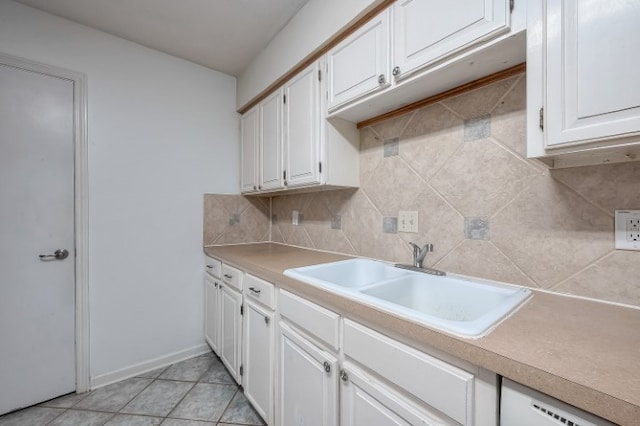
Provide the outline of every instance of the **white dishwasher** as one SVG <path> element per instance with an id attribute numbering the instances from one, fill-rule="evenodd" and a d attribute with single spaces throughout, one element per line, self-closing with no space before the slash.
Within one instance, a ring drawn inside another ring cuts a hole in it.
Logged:
<path id="1" fill-rule="evenodd" d="M 614 426 L 614 424 L 563 402 L 504 378 L 502 384 L 500 416 L 500 426 L 506 426 Z"/>

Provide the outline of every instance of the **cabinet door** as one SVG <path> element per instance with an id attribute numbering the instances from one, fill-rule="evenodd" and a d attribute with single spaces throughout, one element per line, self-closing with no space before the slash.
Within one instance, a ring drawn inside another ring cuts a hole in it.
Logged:
<path id="1" fill-rule="evenodd" d="M 279 326 L 278 397 L 278 424 L 285 425 L 328 426 L 338 424 L 337 413 L 337 358 L 319 348 L 281 321 Z"/>
<path id="2" fill-rule="evenodd" d="M 640 50 L 640 6 L 637 2 L 621 1 L 593 1 L 566 0 L 546 2 L 546 104 L 545 116 L 546 146 L 550 148 L 585 141 L 591 141 L 640 134 L 640 86 L 638 75 L 640 60 L 637 54 Z"/>
<path id="3" fill-rule="evenodd" d="M 320 183 L 320 151 L 321 147 L 320 132 L 319 64 L 317 61 L 284 85 L 285 105 L 285 130 L 284 134 L 286 166 L 286 186 L 295 186 L 315 184 Z"/>
<path id="4" fill-rule="evenodd" d="M 241 317 L 242 295 L 233 289 L 228 285 L 224 283 L 220 294 L 221 318 L 221 331 L 219 343 L 219 356 L 236 382 L 240 383 L 240 377 L 239 370 L 241 359 Z"/>
<path id="5" fill-rule="evenodd" d="M 419 69 L 462 50 L 478 44 L 503 32 L 509 31 L 510 15 L 509 0 L 457 0 L 454 7 L 450 2 L 438 0 L 399 0 L 394 5 L 394 76 L 399 79 L 404 77 Z"/>
<path id="6" fill-rule="evenodd" d="M 456 422 L 444 420 L 430 414 L 422 407 L 418 406 L 399 393 L 373 378 L 368 374 L 346 363 L 341 373 L 340 398 L 340 426 L 408 426 L 415 425 L 438 426 L 449 424 L 454 425 Z"/>
<path id="7" fill-rule="evenodd" d="M 275 189 L 284 187 L 283 168 L 283 146 L 282 129 L 283 91 L 280 89 L 270 95 L 260 103 L 258 107 L 259 111 L 260 166 L 260 172 L 259 189 L 263 190 L 268 189 Z"/>
<path id="8" fill-rule="evenodd" d="M 268 424 L 273 424 L 274 392 L 273 380 L 275 375 L 273 366 L 274 360 L 275 336 L 273 320 L 274 316 L 273 312 L 262 308 L 248 298 L 245 303 L 244 316 L 244 345 L 243 349 L 244 355 L 243 365 L 244 369 L 243 383 L 245 395 L 256 410 Z"/>
<path id="9" fill-rule="evenodd" d="M 205 339 L 216 354 L 219 354 L 220 319 L 220 294 L 218 281 L 207 274 L 205 281 L 205 325 L 204 323 Z"/>
<path id="10" fill-rule="evenodd" d="M 253 108 L 241 116 L 241 192 L 252 192 L 257 190 L 258 181 L 257 177 L 258 159 L 258 143 L 259 139 L 258 130 L 258 119 L 257 108 Z"/>
<path id="11" fill-rule="evenodd" d="M 328 102 L 328 110 L 332 111 L 341 105 L 365 94 L 373 92 L 389 86 L 390 76 L 390 52 L 389 9 L 386 9 L 335 47 L 327 54 L 328 74 L 327 78 Z"/>

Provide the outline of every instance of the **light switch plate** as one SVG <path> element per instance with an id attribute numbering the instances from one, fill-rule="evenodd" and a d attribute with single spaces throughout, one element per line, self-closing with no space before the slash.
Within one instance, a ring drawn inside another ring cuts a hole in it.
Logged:
<path id="1" fill-rule="evenodd" d="M 398 218 L 398 232 L 414 233 L 418 233 L 418 211 L 399 211 Z"/>
<path id="2" fill-rule="evenodd" d="M 615 249 L 632 250 L 640 251 L 640 210 L 615 210 Z"/>

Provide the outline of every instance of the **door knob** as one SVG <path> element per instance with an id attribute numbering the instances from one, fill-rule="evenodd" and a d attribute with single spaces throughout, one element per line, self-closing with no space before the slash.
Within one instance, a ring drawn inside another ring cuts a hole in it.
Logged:
<path id="1" fill-rule="evenodd" d="M 54 252 L 54 254 L 40 254 L 39 256 L 40 260 L 53 260 L 51 259 L 61 260 L 66 259 L 69 255 L 69 251 L 66 249 L 59 249 Z"/>

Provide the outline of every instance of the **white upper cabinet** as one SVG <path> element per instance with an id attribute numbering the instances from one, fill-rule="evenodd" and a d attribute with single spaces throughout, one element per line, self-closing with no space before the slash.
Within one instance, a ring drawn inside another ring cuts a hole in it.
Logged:
<path id="1" fill-rule="evenodd" d="M 638 77 L 640 62 L 636 53 L 640 51 L 640 7 L 639 2 L 592 0 L 588 1 L 564 0 L 560 1 L 529 1 L 528 25 L 530 29 L 528 37 L 528 152 L 531 157 L 551 157 L 555 167 L 634 160 L 640 147 L 640 81 Z"/>
<path id="2" fill-rule="evenodd" d="M 256 107 L 250 110 L 241 117 L 241 192 L 252 192 L 258 190 L 258 155 L 259 133 L 258 108 Z"/>
<path id="3" fill-rule="evenodd" d="M 394 51 L 393 74 L 398 80 L 436 61 L 468 48 L 509 30 L 510 18 L 509 0 L 459 0 L 453 4 L 439 0 L 399 0 L 394 5 Z"/>
<path id="4" fill-rule="evenodd" d="M 364 121 L 486 76 L 524 63 L 526 59 L 526 4 L 524 0 L 460 0 L 453 3 L 436 0 L 397 0 L 386 10 L 345 39 L 328 53 L 328 89 L 326 114 L 330 117 L 338 117 L 355 122 Z"/>
<path id="5" fill-rule="evenodd" d="M 337 118 L 329 120 L 324 117 L 326 105 L 323 93 L 326 80 L 321 72 L 325 66 L 324 57 L 303 70 L 248 112 L 242 117 L 243 127 L 253 120 L 257 122 L 255 133 L 259 144 L 259 157 L 255 171 L 259 177 L 254 184 L 249 184 L 249 176 L 245 180 L 244 165 L 251 162 L 251 158 L 245 158 L 245 148 L 242 152 L 243 178 L 242 193 L 287 191 L 287 189 L 308 190 L 354 187 L 359 186 L 359 132 L 354 123 Z M 251 127 L 243 133 L 250 134 Z M 247 151 L 247 155 L 253 155 L 253 151 Z M 243 136 L 243 148 L 246 143 Z"/>
<path id="6" fill-rule="evenodd" d="M 327 86 L 328 98 L 327 105 L 329 112 L 351 100 L 365 94 L 380 90 L 389 86 L 390 78 L 390 29 L 389 22 L 390 10 L 386 9 L 327 53 L 328 82 Z"/>
<path id="7" fill-rule="evenodd" d="M 263 100 L 258 106 L 259 116 L 259 156 L 260 160 L 259 183 L 259 190 L 275 189 L 284 187 L 283 170 L 282 116 L 283 108 L 283 91 L 281 89 L 276 91 Z"/>
<path id="8" fill-rule="evenodd" d="M 320 132 L 320 87 L 319 66 L 317 61 L 294 77 L 284 85 L 284 93 L 285 101 L 284 105 L 285 115 L 284 140 L 286 165 L 285 185 L 290 187 L 320 183 L 320 151 L 321 147 Z"/>

